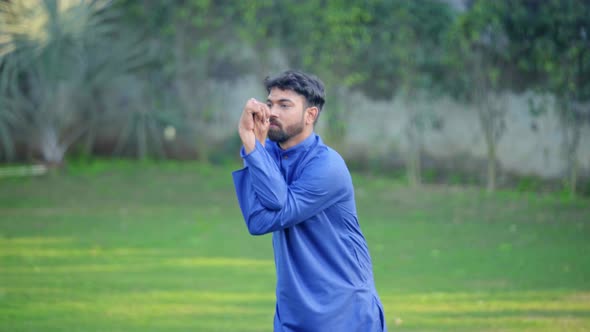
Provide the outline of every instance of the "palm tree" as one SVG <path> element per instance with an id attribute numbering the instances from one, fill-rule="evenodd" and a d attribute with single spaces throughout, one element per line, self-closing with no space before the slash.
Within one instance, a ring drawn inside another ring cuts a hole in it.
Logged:
<path id="1" fill-rule="evenodd" d="M 140 48 L 126 40 L 117 20 L 116 14 L 109 1 L 99 0 L 21 0 L 0 3 L 0 101 L 4 116 L 0 115 L 0 138 L 15 132 L 19 135 L 11 136 L 11 141 L 22 139 L 33 150 L 38 151 L 45 163 L 57 165 L 61 164 L 68 149 L 90 131 L 100 113 L 96 108 L 101 89 L 114 79 L 129 72 L 141 63 Z M 12 132 L 6 129 L 8 123 L 15 125 L 14 113 L 19 115 L 18 130 Z"/>

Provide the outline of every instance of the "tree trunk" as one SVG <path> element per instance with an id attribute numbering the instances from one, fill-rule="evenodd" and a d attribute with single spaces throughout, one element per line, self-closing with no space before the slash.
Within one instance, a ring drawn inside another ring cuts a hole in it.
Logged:
<path id="1" fill-rule="evenodd" d="M 411 173 L 412 177 L 411 178 L 411 182 L 412 186 L 418 187 L 422 185 L 421 176 L 421 160 L 419 144 L 415 144 L 412 150 L 412 158 Z"/>
<path id="2" fill-rule="evenodd" d="M 42 156 L 45 162 L 51 166 L 59 166 L 63 164 L 64 157 L 67 147 L 62 145 L 59 140 L 59 136 L 56 129 L 52 126 L 48 125 L 41 128 L 40 133 L 40 148 Z"/>
<path id="3" fill-rule="evenodd" d="M 147 136 L 146 119 L 143 117 L 146 116 L 142 114 L 142 117 L 137 127 L 137 158 L 140 160 L 146 160 L 148 157 L 148 147 Z"/>
<path id="4" fill-rule="evenodd" d="M 576 110 L 573 109 L 568 101 L 561 101 L 562 112 L 561 113 L 562 127 L 564 138 L 564 149 L 566 153 L 568 178 L 568 190 L 573 197 L 577 194 L 578 160 L 577 155 L 581 133 L 581 125 L 576 113 Z"/>
<path id="5" fill-rule="evenodd" d="M 505 106 L 500 100 L 498 96 L 491 95 L 490 97 L 489 92 L 480 96 L 481 101 L 478 105 L 478 113 L 481 129 L 483 132 L 486 145 L 487 171 L 486 188 L 488 192 L 494 192 L 496 188 L 497 172 L 497 147 L 498 141 L 504 131 L 503 122 L 505 111 Z"/>
<path id="6" fill-rule="evenodd" d="M 573 196 L 575 196 L 577 192 L 577 181 L 578 167 L 578 163 L 576 162 L 574 162 L 571 168 L 570 175 L 570 194 Z"/>
<path id="7" fill-rule="evenodd" d="M 347 107 L 350 107 L 347 102 L 347 93 L 345 87 L 338 85 L 332 90 L 335 96 L 334 102 L 331 106 L 330 111 L 323 115 L 328 117 L 325 119 L 326 123 L 327 141 L 337 149 L 342 146 L 342 143 L 346 137 L 347 133 L 348 125 L 347 126 L 348 114 Z"/>
<path id="8" fill-rule="evenodd" d="M 574 197 L 577 193 L 578 164 L 577 152 L 579 144 L 580 136 L 580 125 L 574 120 L 570 125 L 571 129 L 564 129 L 571 132 L 566 143 L 568 145 L 566 148 L 568 152 L 568 168 L 569 178 L 568 185 L 570 194 Z"/>
<path id="9" fill-rule="evenodd" d="M 410 114 L 410 119 L 406 131 L 409 142 L 408 165 L 407 163 L 408 173 L 408 178 L 410 186 L 414 187 L 418 187 L 422 185 L 421 176 L 421 133 L 418 127 L 417 121 L 417 115 L 414 108 L 408 105 L 408 109 Z"/>
<path id="10" fill-rule="evenodd" d="M 488 147 L 487 151 L 488 151 L 487 155 L 488 159 L 487 172 L 487 192 L 491 192 L 495 191 L 496 187 L 496 144 L 494 140 L 491 140 L 487 142 Z"/>
<path id="11" fill-rule="evenodd" d="M 495 124 L 496 120 L 489 105 L 486 103 L 484 106 L 480 107 L 479 114 L 480 122 L 484 135 L 486 145 L 487 165 L 487 179 L 486 188 L 489 193 L 495 191 L 496 183 L 496 142 L 494 132 L 495 134 Z"/>

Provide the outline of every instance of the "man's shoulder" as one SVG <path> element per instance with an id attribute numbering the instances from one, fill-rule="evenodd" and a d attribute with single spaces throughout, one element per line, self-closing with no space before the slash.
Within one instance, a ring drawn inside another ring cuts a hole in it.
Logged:
<path id="1" fill-rule="evenodd" d="M 313 148 L 306 163 L 303 167 L 308 177 L 317 180 L 319 184 L 328 186 L 334 190 L 341 190 L 348 191 L 351 187 L 351 175 L 344 159 L 336 150 L 320 141 Z"/>
<path id="2" fill-rule="evenodd" d="M 339 170 L 344 170 L 348 171 L 346 163 L 342 156 L 334 149 L 325 143 L 318 136 L 318 141 L 311 154 L 310 162 L 317 163 L 321 164 L 323 169 L 332 171 Z"/>
<path id="3" fill-rule="evenodd" d="M 330 146 L 324 143 L 322 139 L 318 136 L 318 143 L 316 147 L 317 151 L 317 153 L 322 155 L 323 157 L 332 159 L 344 162 L 344 160 L 340 153 Z"/>

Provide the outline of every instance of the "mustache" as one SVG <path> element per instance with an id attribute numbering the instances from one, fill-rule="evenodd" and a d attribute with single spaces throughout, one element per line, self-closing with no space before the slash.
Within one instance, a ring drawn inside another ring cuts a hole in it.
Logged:
<path id="1" fill-rule="evenodd" d="M 281 124 L 276 120 L 271 118 L 270 121 L 270 125 L 277 125 L 275 126 L 281 127 Z"/>

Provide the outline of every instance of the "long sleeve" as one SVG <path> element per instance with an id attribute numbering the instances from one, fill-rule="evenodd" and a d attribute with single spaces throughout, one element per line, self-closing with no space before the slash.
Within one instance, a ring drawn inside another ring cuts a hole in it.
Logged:
<path id="1" fill-rule="evenodd" d="M 287 193 L 287 185 L 279 169 L 277 164 L 266 149 L 256 140 L 256 145 L 253 151 L 246 155 L 242 147 L 241 155 L 244 160 L 247 175 L 250 179 L 250 182 L 242 184 L 246 186 L 250 186 L 259 199 L 262 206 L 271 210 L 279 210 L 283 205 L 286 199 Z"/>
<path id="2" fill-rule="evenodd" d="M 240 207 L 250 233 L 254 235 L 259 235 L 287 228 L 304 221 L 319 213 L 340 200 L 348 193 L 346 171 L 345 165 L 340 163 L 340 160 L 323 158 L 319 155 L 308 162 L 299 178 L 287 186 L 286 198 L 280 209 L 270 210 L 263 205 L 258 195 L 252 195 L 252 189 L 254 185 L 251 178 L 244 169 L 233 173 L 234 182 Z"/>
<path id="3" fill-rule="evenodd" d="M 386 331 L 383 309 L 375 289 L 370 255 L 357 218 L 352 179 L 344 161 L 338 153 L 325 145 L 317 135 L 313 135 L 297 145 L 288 149 L 282 149 L 273 141 L 264 150 L 260 144 L 248 155 L 243 155 L 245 167 L 232 173 L 239 205 L 249 232 L 255 236 L 272 232 L 272 241 L 277 277 L 276 295 L 277 299 L 273 331 L 348 331 L 379 332 Z"/>

